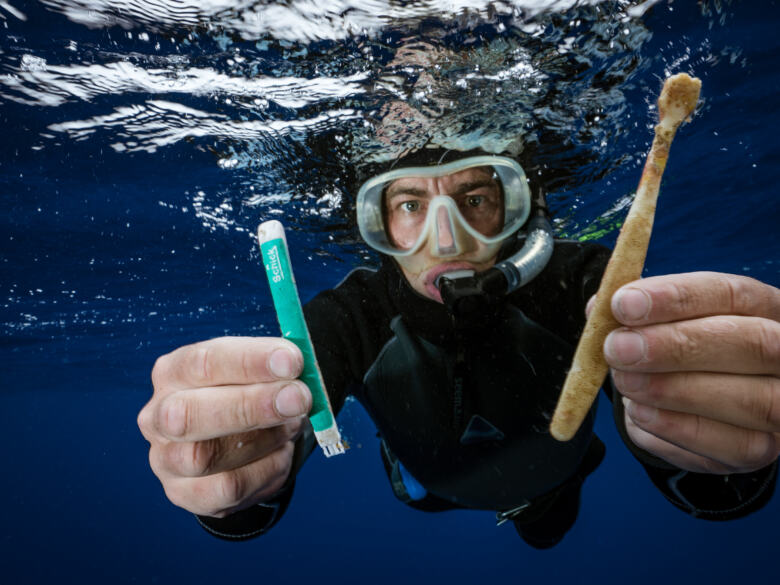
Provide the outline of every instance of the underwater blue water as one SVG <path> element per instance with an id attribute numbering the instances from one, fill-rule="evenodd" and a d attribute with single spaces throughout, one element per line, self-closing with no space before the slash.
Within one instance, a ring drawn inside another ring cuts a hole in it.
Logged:
<path id="1" fill-rule="evenodd" d="M 267 217 L 288 218 L 295 228 L 288 234 L 301 295 L 305 301 L 371 257 L 356 242 L 346 203 L 329 214 L 314 204 L 323 194 L 275 203 L 252 203 L 254 194 L 272 194 L 276 174 L 267 179 L 247 162 L 259 153 L 292 170 L 306 166 L 299 138 L 281 135 L 279 151 L 262 136 L 233 143 L 229 132 L 173 140 L 150 151 L 126 146 L 149 132 L 95 123 L 83 137 L 50 126 L 117 113 L 117 108 L 157 99 L 175 101 L 176 95 L 112 90 L 70 99 L 65 105 L 24 102 L 5 76 L 0 91 L 0 433 L 2 444 L 0 574 L 7 583 L 294 583 L 563 582 L 634 583 L 778 583 L 780 571 L 776 554 L 780 499 L 777 495 L 760 513 L 729 523 L 707 523 L 678 512 L 661 497 L 617 438 L 607 404 L 602 404 L 596 431 L 608 446 L 607 459 L 585 485 L 579 521 L 562 543 L 548 552 L 530 549 L 508 524 L 497 528 L 490 512 L 417 513 L 394 500 L 382 468 L 372 423 L 356 404 L 348 404 L 339 422 L 352 447 L 345 456 L 327 460 L 317 451 L 300 474 L 293 502 L 283 521 L 264 537 L 243 543 L 223 543 L 205 533 L 189 514 L 170 505 L 147 463 L 147 445 L 136 427 L 135 416 L 151 394 L 149 373 L 156 357 L 180 345 L 219 335 L 274 335 L 277 326 L 250 230 Z M 705 103 L 693 122 L 679 132 L 668 164 L 646 271 L 648 275 L 703 269 L 745 274 L 780 287 L 780 199 L 777 194 L 780 116 L 779 7 L 777 2 L 713 2 L 700 4 L 660 1 L 643 18 L 649 37 L 635 52 L 639 65 L 620 87 L 625 100 L 602 125 L 620 127 L 600 152 L 610 171 L 577 181 L 550 196 L 562 231 L 583 238 L 608 225 L 600 240 L 610 245 L 616 236 L 612 206 L 634 190 L 650 138 L 648 106 L 667 71 L 686 70 L 703 78 Z M 22 54 L 44 56 L 50 65 L 77 46 L 73 62 L 98 63 L 132 58 L 158 39 L 198 64 L 223 47 L 245 46 L 230 33 L 214 32 L 214 42 L 186 43 L 186 32 L 117 24 L 89 27 L 54 10 L 65 2 L 0 2 L 0 75 L 22 77 Z M 234 121 L 291 119 L 302 112 L 294 108 L 242 113 L 210 95 L 184 94 L 179 103 Z M 275 48 L 258 50 L 269 75 L 286 62 L 306 66 Z M 360 51 L 360 41 L 318 40 L 313 51 Z M 501 35 L 501 27 L 491 23 L 473 34 Z M 335 109 L 358 104 L 322 98 Z M 172 128 L 187 116 L 165 118 Z"/>

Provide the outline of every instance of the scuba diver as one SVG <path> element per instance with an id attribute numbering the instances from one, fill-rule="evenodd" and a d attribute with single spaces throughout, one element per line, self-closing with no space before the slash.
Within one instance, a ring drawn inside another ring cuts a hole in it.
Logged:
<path id="1" fill-rule="evenodd" d="M 316 298 L 307 309 L 315 341 L 327 349 L 338 345 L 318 332 L 334 331 L 333 312 L 347 297 L 339 322 L 355 323 L 356 331 L 344 339 L 362 340 L 347 351 L 363 359 L 352 378 L 363 382 L 350 391 L 366 409 L 379 430 L 383 460 L 396 497 L 417 509 L 436 510 L 460 507 L 497 510 L 499 523 L 511 519 L 525 540 L 541 548 L 556 543 L 576 517 L 581 482 L 603 458 L 604 446 L 592 433 L 593 415 L 571 442 L 559 443 L 546 432 L 583 322 L 585 302 L 595 291 L 609 252 L 602 247 L 569 242 L 554 244 L 542 190 L 532 191 L 523 168 L 514 159 L 477 150 L 463 152 L 441 148 L 426 148 L 395 161 L 391 168 L 365 181 L 358 194 L 357 216 L 362 238 L 386 259 L 379 272 L 358 271 L 332 293 Z M 540 283 L 552 304 L 537 303 L 538 289 L 524 287 L 545 270 Z M 381 299 L 379 306 L 357 316 L 353 307 L 366 307 L 366 299 Z M 325 355 L 324 372 L 339 361 L 337 356 Z M 548 310 L 560 306 L 577 307 L 573 313 Z M 371 334 L 374 338 L 371 347 L 364 342 Z"/>
<path id="2" fill-rule="evenodd" d="M 526 172 L 516 156 L 430 145 L 366 172 L 358 193 L 357 218 L 363 240 L 382 255 L 379 269 L 356 268 L 335 288 L 322 292 L 305 306 L 305 314 L 333 409 L 338 413 L 348 396 L 354 396 L 372 417 L 380 437 L 380 453 L 395 497 L 415 508 L 432 512 L 460 508 L 494 510 L 499 524 L 510 520 L 522 538 L 534 548 L 547 548 L 559 542 L 577 519 L 582 484 L 604 458 L 604 445 L 593 432 L 594 408 L 572 441 L 561 443 L 549 436 L 548 425 L 585 320 L 586 304 L 597 289 L 610 252 L 598 244 L 553 239 L 542 183 L 537 172 Z M 750 315 L 777 331 L 780 318 L 780 290 L 743 277 L 698 273 L 646 279 L 622 288 L 612 300 L 617 319 L 631 329 L 607 340 L 606 356 L 614 371 L 605 386 L 620 436 L 656 486 L 674 505 L 695 516 L 711 519 L 736 518 L 761 508 L 774 492 L 780 443 L 777 412 L 760 420 L 739 393 L 780 373 L 759 363 L 765 349 L 748 340 L 756 332 L 741 320 L 730 350 L 716 343 L 690 355 L 673 343 L 678 327 L 692 328 L 705 315 Z M 139 427 L 151 445 L 150 462 L 172 502 L 196 514 L 202 526 L 218 537 L 241 540 L 267 532 L 282 516 L 292 497 L 296 474 L 316 443 L 305 415 L 312 403 L 308 389 L 297 379 L 303 362 L 299 351 L 284 339 L 220 338 L 181 348 L 157 360 L 153 371 L 154 395 L 139 415 Z M 711 400 L 713 370 L 729 376 L 736 390 Z M 739 306 L 724 306 L 720 293 L 737 285 L 742 294 Z M 736 345 L 748 348 L 735 358 L 722 357 Z M 669 291 L 686 292 L 686 303 L 675 302 Z M 751 438 L 753 450 L 734 447 L 746 436 Z M 684 378 L 692 394 L 678 391 Z"/>

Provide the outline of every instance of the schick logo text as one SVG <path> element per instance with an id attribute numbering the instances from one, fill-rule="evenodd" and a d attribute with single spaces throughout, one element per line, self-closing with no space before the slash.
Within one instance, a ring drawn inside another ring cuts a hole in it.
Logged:
<path id="1" fill-rule="evenodd" d="M 284 274 L 281 265 L 279 261 L 279 253 L 278 249 L 275 244 L 268 252 L 269 263 L 273 282 L 277 283 L 284 280 Z"/>

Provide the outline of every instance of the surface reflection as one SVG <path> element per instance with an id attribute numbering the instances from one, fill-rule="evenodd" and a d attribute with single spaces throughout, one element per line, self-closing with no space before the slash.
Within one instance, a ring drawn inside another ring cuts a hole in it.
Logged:
<path id="1" fill-rule="evenodd" d="M 56 121 L 41 133 L 40 148 L 70 140 L 101 140 L 120 152 L 154 152 L 186 140 L 216 152 L 219 166 L 240 171 L 235 181 L 278 201 L 314 200 L 330 221 L 353 225 L 346 212 L 354 194 L 338 179 L 356 165 L 374 160 L 377 151 L 392 157 L 432 140 L 462 148 L 488 137 L 538 151 L 540 164 L 559 167 L 554 189 L 571 189 L 596 179 L 632 159 L 630 153 L 644 145 L 628 142 L 619 157 L 601 156 L 610 141 L 627 136 L 625 89 L 644 65 L 636 56 L 650 36 L 639 18 L 653 3 L 637 6 L 629 2 L 550 3 L 525 1 L 469 3 L 468 7 L 449 2 L 293 3 L 237 2 L 188 3 L 47 1 L 42 4 L 95 31 L 83 39 L 71 38 L 65 29 L 52 45 L 12 41 L 4 55 L 0 97 L 25 106 L 57 108 Z M 336 152 L 337 166 L 303 173 L 287 160 Z M 207 195 L 200 205 L 217 209 L 225 194 Z M 401 124 L 376 123 L 392 110 Z M 251 230 L 239 217 L 231 218 L 237 229 Z M 44 16 L 37 7 L 24 8 L 37 19 Z M 85 118 L 80 103 L 96 103 Z M 247 203 L 258 202 L 258 194 L 246 193 Z M 342 239 L 355 238 L 342 230 Z"/>

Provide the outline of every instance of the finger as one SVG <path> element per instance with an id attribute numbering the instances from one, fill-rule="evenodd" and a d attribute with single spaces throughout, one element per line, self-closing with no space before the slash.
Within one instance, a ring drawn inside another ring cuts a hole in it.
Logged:
<path id="1" fill-rule="evenodd" d="M 731 469 L 717 461 L 699 455 L 681 448 L 642 429 L 635 424 L 626 411 L 625 422 L 628 435 L 634 444 L 646 451 L 681 469 L 698 473 L 723 474 L 731 473 Z"/>
<path id="2" fill-rule="evenodd" d="M 615 385 L 622 395 L 636 402 L 657 408 L 701 416 L 739 427 L 769 432 L 780 432 L 780 379 L 772 376 L 751 376 L 700 372 L 644 373 L 613 370 L 612 377 Z"/>
<path id="3" fill-rule="evenodd" d="M 625 399 L 626 412 L 632 421 L 642 430 L 681 448 L 709 459 L 719 462 L 728 468 L 730 473 L 747 472 L 759 469 L 772 463 L 780 453 L 780 434 L 745 429 L 699 416 L 650 407 Z"/>
<path id="4" fill-rule="evenodd" d="M 139 412 L 137 419 L 137 425 L 143 437 L 150 443 L 157 439 L 158 435 L 155 429 L 154 418 L 155 403 L 153 401 L 149 401 Z"/>
<path id="5" fill-rule="evenodd" d="M 636 371 L 659 372 L 684 371 L 706 371 L 745 374 L 757 374 L 780 375 L 780 323 L 756 317 L 716 316 L 673 323 L 653 325 L 637 328 L 619 328 L 608 335 L 604 344 L 604 354 L 609 365 L 617 369 Z"/>
<path id="6" fill-rule="evenodd" d="M 619 289 L 612 297 L 611 306 L 616 319 L 625 325 L 633 325 L 670 322 L 713 315 L 738 315 L 762 317 L 780 322 L 780 290 L 749 277 L 709 272 L 691 273 L 651 277 L 633 282 Z"/>
<path id="7" fill-rule="evenodd" d="M 152 371 L 152 378 L 156 391 L 174 391 L 179 389 L 236 384 L 248 384 L 286 379 L 293 379 L 301 374 L 303 359 L 299 349 L 289 341 L 278 338 L 223 337 L 182 347 L 158 359 Z"/>
<path id="8" fill-rule="evenodd" d="M 154 422 L 156 432 L 170 440 L 182 442 L 202 441 L 275 426 L 308 413 L 312 403 L 311 394 L 304 383 L 296 380 L 238 386 L 226 386 L 177 391 L 163 398 L 158 405 Z"/>
<path id="9" fill-rule="evenodd" d="M 294 447 L 293 443 L 289 442 L 270 455 L 240 468 L 204 477 L 194 478 L 177 478 L 163 483 L 167 497 L 174 504 L 196 514 L 214 517 L 223 517 L 259 502 L 266 501 L 282 488 L 291 470 Z"/>
<path id="10" fill-rule="evenodd" d="M 239 468 L 265 457 L 282 447 L 287 442 L 294 442 L 300 433 L 303 419 L 296 420 L 270 429 L 263 429 L 246 433 L 191 443 L 167 442 L 152 447 L 150 454 L 150 463 L 153 470 L 158 477 L 202 477 Z"/>

